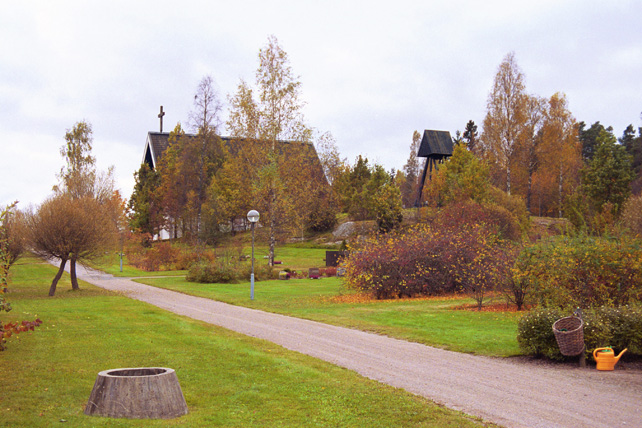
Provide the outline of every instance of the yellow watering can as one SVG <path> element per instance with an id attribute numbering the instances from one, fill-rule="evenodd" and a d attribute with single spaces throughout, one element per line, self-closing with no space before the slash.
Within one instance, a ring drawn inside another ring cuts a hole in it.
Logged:
<path id="1" fill-rule="evenodd" d="M 596 366 L 597 370 L 602 370 L 607 371 L 614 370 L 614 366 L 619 360 L 623 353 L 627 351 L 628 348 L 621 351 L 617 358 L 614 354 L 613 350 L 609 347 L 605 348 L 596 348 L 593 352 L 593 356 L 597 364 Z"/>

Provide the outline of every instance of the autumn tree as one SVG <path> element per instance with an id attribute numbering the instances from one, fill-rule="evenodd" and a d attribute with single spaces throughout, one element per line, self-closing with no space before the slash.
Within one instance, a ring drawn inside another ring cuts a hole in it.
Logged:
<path id="1" fill-rule="evenodd" d="M 297 168 L 288 168 L 286 163 L 291 162 L 296 165 L 306 163 L 304 159 L 286 159 L 282 151 L 284 141 L 295 142 L 295 144 L 310 144 L 312 137 L 312 131 L 305 123 L 302 109 L 304 105 L 300 98 L 300 88 L 301 84 L 292 71 L 287 54 L 281 47 L 274 36 L 269 36 L 267 45 L 259 51 L 259 66 L 255 74 L 256 94 L 246 82 L 241 80 L 234 95 L 229 98 L 231 107 L 227 127 L 233 137 L 246 141 L 245 155 L 252 159 L 255 173 L 248 171 L 253 177 L 253 190 L 255 201 L 261 214 L 261 222 L 267 225 L 269 250 L 269 264 L 273 265 L 277 231 L 287 225 L 288 219 L 303 215 L 295 209 L 313 201 L 314 192 L 306 193 L 304 200 L 295 200 L 292 195 L 296 189 L 291 186 L 294 181 L 302 185 L 302 181 L 292 180 L 290 176 L 301 171 Z"/>
<path id="2" fill-rule="evenodd" d="M 497 185 L 502 184 L 506 191 L 510 194 L 514 186 L 513 180 L 519 142 L 519 138 L 525 124 L 525 94 L 524 75 L 516 63 L 514 53 L 510 52 L 503 60 L 495 77 L 493 87 L 487 101 L 487 113 L 484 120 L 483 133 L 481 139 L 482 151 L 488 158 L 494 166 L 494 176 L 498 179 Z"/>
<path id="3" fill-rule="evenodd" d="M 520 136 L 521 159 L 527 175 L 526 200 L 526 205 L 529 212 L 532 212 L 531 205 L 533 190 L 533 178 L 540 164 L 541 156 L 541 142 L 542 140 L 540 132 L 546 112 L 547 103 L 546 99 L 533 95 L 526 95 L 524 109 L 525 119 L 525 123 Z"/>
<path id="4" fill-rule="evenodd" d="M 402 205 L 401 192 L 395 181 L 395 175 L 385 170 L 383 166 L 376 164 L 370 165 L 367 159 L 359 155 L 352 166 L 346 166 L 333 183 L 333 190 L 339 195 L 340 206 L 342 211 L 349 214 L 350 218 L 354 220 L 376 220 L 380 231 L 386 232 L 399 225 L 402 219 Z"/>
<path id="5" fill-rule="evenodd" d="M 398 227 L 403 221 L 402 199 L 399 187 L 395 185 L 394 181 L 395 177 L 389 174 L 385 182 L 376 189 L 372 203 L 378 230 L 381 233 L 387 233 Z"/>
<path id="6" fill-rule="evenodd" d="M 54 187 L 55 195 L 47 201 L 36 211 L 25 217 L 26 232 L 30 246 L 37 253 L 48 258 L 58 258 L 61 262 L 59 271 L 50 289 L 50 296 L 55 292 L 56 283 L 62 274 L 67 261 L 70 261 L 70 274 L 73 289 L 79 289 L 76 273 L 76 262 L 90 259 L 100 254 L 115 241 L 119 228 L 122 224 L 124 206 L 119 194 L 114 187 L 113 167 L 106 172 L 98 172 L 95 167 L 95 159 L 91 154 L 93 138 L 91 125 L 83 121 L 78 123 L 64 135 L 66 143 L 60 150 L 66 164 L 59 173 L 60 184 Z"/>
<path id="7" fill-rule="evenodd" d="M 164 216 L 164 221 L 163 228 L 169 231 L 170 237 L 177 238 L 180 229 L 185 234 L 186 224 L 190 221 L 186 217 L 189 187 L 189 178 L 193 177 L 190 170 L 185 170 L 182 166 L 186 164 L 181 160 L 183 149 L 186 145 L 185 141 L 188 137 L 179 122 L 170 133 L 168 139 L 168 146 L 163 153 L 157 167 L 157 171 L 160 178 L 160 184 L 158 188 L 158 195 Z"/>
<path id="8" fill-rule="evenodd" d="M 547 182 L 548 189 L 543 191 L 553 196 L 551 211 L 562 217 L 565 198 L 572 194 L 579 184 L 579 172 L 582 166 L 581 155 L 581 147 L 578 137 L 578 128 L 575 120 L 568 108 L 568 103 L 565 95 L 561 93 L 555 93 L 549 100 L 540 130 L 541 138 L 541 161 L 538 175 Z"/>
<path id="9" fill-rule="evenodd" d="M 180 235 L 185 238 L 199 240 L 208 233 L 203 227 L 203 212 L 208 196 L 208 191 L 212 178 L 225 162 L 226 155 L 224 145 L 219 135 L 220 115 L 222 105 L 214 79 L 210 76 L 204 76 L 199 83 L 194 96 L 193 106 L 189 114 L 189 125 L 194 134 L 187 134 L 179 122 L 169 135 L 167 148 L 163 153 L 156 170 L 159 180 L 155 193 L 162 210 L 165 228 L 169 231 L 171 237 L 176 238 Z M 154 199 L 151 194 L 142 199 Z"/>
<path id="10" fill-rule="evenodd" d="M 435 173 L 430 185 L 426 190 L 426 199 L 432 205 L 439 206 L 452 203 L 470 200 L 480 203 L 487 200 L 491 183 L 489 177 L 489 169 L 486 162 L 478 158 L 461 144 L 454 147 L 453 153 Z"/>
<path id="11" fill-rule="evenodd" d="M 317 136 L 315 145 L 318 156 L 327 180 L 331 185 L 342 168 L 347 162 L 346 158 L 342 158 L 340 154 L 334 138 L 330 132 L 325 132 Z"/>
<path id="12" fill-rule="evenodd" d="M 220 225 L 232 224 L 237 217 L 246 218 L 242 215 L 252 209 L 253 191 L 253 166 L 251 160 L 241 152 L 236 156 L 230 156 L 213 177 L 208 190 L 208 197 L 205 207 L 206 221 L 210 225 L 206 228 L 209 232 L 208 241 L 213 242 L 217 235 L 216 231 Z"/>
<path id="13" fill-rule="evenodd" d="M 4 208 L 0 214 L 0 293 L 5 292 L 7 287 L 7 280 L 10 268 L 24 250 L 24 234 L 22 213 L 16 210 L 17 201 Z"/>
<path id="14" fill-rule="evenodd" d="M 65 144 L 60 148 L 60 153 L 65 161 L 65 166 L 62 167 L 58 177 L 62 181 L 59 185 L 54 187 L 54 190 L 67 192 L 73 197 L 81 197 L 93 194 L 96 171 L 95 170 L 95 159 L 92 154 L 93 138 L 93 132 L 91 124 L 84 121 L 76 123 L 72 129 L 66 131 L 65 138 Z"/>
<path id="15" fill-rule="evenodd" d="M 44 258 L 55 258 L 60 260 L 59 269 L 51 284 L 49 291 L 49 296 L 54 296 L 57 284 L 62 276 L 67 260 L 85 260 L 100 256 L 114 241 L 115 235 L 113 218 L 104 214 L 104 205 L 97 199 L 87 196 L 75 199 L 66 193 L 60 193 L 48 199 L 39 206 L 37 210 L 28 212 L 25 218 L 26 231 L 30 247 L 35 253 Z M 72 275 L 72 289 L 77 290 L 79 286 L 76 278 L 75 265 L 70 268 Z"/>
<path id="16" fill-rule="evenodd" d="M 347 165 L 337 177 L 333 183 L 333 190 L 339 198 L 340 207 L 342 212 L 347 213 L 355 220 L 365 220 L 369 215 L 367 205 L 365 201 L 368 197 L 364 190 L 372 174 L 368 160 L 360 155 L 356 158 L 353 166 Z"/>
<path id="17" fill-rule="evenodd" d="M 196 138 L 184 140 L 188 147 L 184 148 L 183 162 L 191 162 L 182 168 L 191 169 L 195 172 L 195 187 L 190 194 L 192 199 L 188 204 L 195 210 L 197 235 L 199 238 L 202 232 L 201 223 L 202 208 L 207 198 L 207 189 L 215 173 L 222 165 L 225 159 L 224 149 L 218 130 L 220 123 L 220 115 L 222 104 L 214 81 L 211 76 L 205 76 L 199 83 L 194 99 L 194 106 L 189 118 L 196 133 Z"/>

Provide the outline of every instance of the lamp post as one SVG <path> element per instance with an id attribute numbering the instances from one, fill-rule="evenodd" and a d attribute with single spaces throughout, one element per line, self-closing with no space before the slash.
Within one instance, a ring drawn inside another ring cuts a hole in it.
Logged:
<path id="1" fill-rule="evenodd" d="M 252 237 L 252 244 L 251 267 L 251 300 L 254 300 L 254 233 L 255 225 L 259 219 L 259 212 L 255 210 L 252 210 L 247 213 L 247 220 L 251 223 Z"/>

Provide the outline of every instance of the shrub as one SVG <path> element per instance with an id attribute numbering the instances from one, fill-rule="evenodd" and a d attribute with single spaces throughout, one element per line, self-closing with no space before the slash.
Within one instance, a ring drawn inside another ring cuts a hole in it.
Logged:
<path id="1" fill-rule="evenodd" d="M 508 268 L 512 264 L 510 252 L 505 244 L 484 225 L 472 225 L 450 229 L 431 228 L 426 225 L 419 225 L 404 232 L 371 238 L 355 249 L 344 262 L 346 283 L 351 287 L 371 294 L 378 299 L 440 294 L 462 290 L 472 294 L 480 307 L 488 291 L 504 281 L 508 275 Z"/>
<path id="2" fill-rule="evenodd" d="M 584 326 L 584 337 L 587 355 L 591 355 L 593 350 L 599 347 L 611 346 L 616 352 L 627 348 L 631 354 L 642 355 L 642 308 L 626 306 L 621 308 L 603 307 L 583 312 Z M 528 355 L 541 356 L 556 360 L 564 359 L 559 350 L 552 328 L 554 322 L 563 317 L 569 313 L 557 308 L 540 308 L 523 315 L 518 324 L 518 343 L 523 352 Z"/>
<path id="3" fill-rule="evenodd" d="M 511 247 L 501 240 L 498 235 L 494 234 L 483 225 L 472 225 L 462 227 L 449 233 L 449 241 L 444 251 L 443 266 L 454 279 L 459 288 L 472 296 L 476 301 L 480 311 L 484 300 L 490 291 L 497 289 L 503 289 L 505 284 L 509 279 L 510 268 L 514 260 L 514 255 Z"/>
<path id="4" fill-rule="evenodd" d="M 326 195 L 324 190 L 319 194 L 319 200 L 311 208 L 307 221 L 307 225 L 308 229 L 314 232 L 324 232 L 332 230 L 337 223 L 337 216 L 338 208 L 333 200 L 331 195 Z"/>
<path id="5" fill-rule="evenodd" d="M 521 196 L 513 194 L 511 195 L 493 186 L 489 191 L 489 196 L 488 201 L 493 204 L 502 207 L 510 212 L 519 225 L 520 229 L 522 233 L 528 231 L 530 224 L 530 216 L 525 203 Z"/>
<path id="6" fill-rule="evenodd" d="M 532 265 L 537 262 L 538 254 L 535 253 L 532 247 L 523 247 L 516 258 L 512 271 L 512 276 L 505 284 L 502 290 L 508 301 L 517 305 L 517 310 L 521 310 L 524 304 L 531 300 L 534 289 L 537 287 L 537 276 L 527 274 Z"/>
<path id="7" fill-rule="evenodd" d="M 406 232 L 368 238 L 358 248 L 354 248 L 344 262 L 346 283 L 351 287 L 358 290 L 371 293 L 377 299 L 400 297 L 411 297 L 417 295 L 432 295 L 454 291 L 454 282 L 444 275 L 444 270 L 441 266 L 441 252 L 445 245 L 445 237 L 424 225 L 419 225 Z"/>
<path id="8" fill-rule="evenodd" d="M 453 230 L 465 225 L 473 225 L 484 224 L 501 237 L 508 240 L 518 241 L 522 235 L 521 227 L 519 223 L 510 211 L 499 205 L 486 203 L 482 204 L 470 200 L 468 201 L 450 204 L 434 215 L 431 222 L 437 227 L 445 228 Z"/>
<path id="9" fill-rule="evenodd" d="M 195 247 L 186 245 L 179 242 L 155 242 L 150 239 L 149 235 L 141 234 L 143 235 L 132 235 L 126 244 L 125 250 L 130 264 L 145 271 L 178 270 L 184 270 L 189 268 L 193 264 L 202 260 L 212 261 L 216 259 L 215 253 L 211 250 L 206 250 L 202 247 Z"/>
<path id="10" fill-rule="evenodd" d="M 631 196 L 624 206 L 621 218 L 622 224 L 631 232 L 639 237 L 642 237 L 642 195 Z"/>
<path id="11" fill-rule="evenodd" d="M 276 270 L 272 267 L 266 264 L 256 265 L 256 263 L 254 268 L 255 272 L 255 281 L 260 281 L 276 279 L 278 278 L 278 270 Z M 247 265 L 243 274 L 243 278 L 249 280 L 251 272 L 251 265 Z"/>
<path id="12" fill-rule="evenodd" d="M 228 258 L 219 258 L 213 262 L 203 261 L 193 264 L 190 268 L 186 277 L 186 281 L 201 283 L 235 283 L 243 281 L 249 281 L 251 273 L 251 265 L 246 264 L 234 263 Z M 255 265 L 254 271 L 255 275 L 255 281 L 260 281 L 274 279 L 278 278 L 278 273 L 271 267 L 267 265 Z"/>
<path id="13" fill-rule="evenodd" d="M 642 308 L 638 307 L 626 306 L 621 308 L 605 307 L 601 307 L 595 311 L 596 317 L 600 319 L 602 323 L 608 326 L 608 330 L 609 336 L 605 342 L 605 346 L 610 346 L 618 350 L 628 348 L 628 352 L 633 354 L 642 355 Z M 597 340 L 593 341 L 597 344 Z"/>
<path id="14" fill-rule="evenodd" d="M 642 296 L 642 249 L 639 241 L 623 238 L 619 240 L 599 237 L 555 237 L 525 248 L 522 252 L 521 259 L 526 251 L 530 254 L 528 263 L 518 263 L 515 268 L 515 275 L 534 284 L 534 294 L 542 306 L 569 308 L 580 307 L 584 308 L 604 306 L 620 306 L 639 301 Z"/>
<path id="15" fill-rule="evenodd" d="M 192 282 L 205 283 L 229 283 L 236 282 L 238 278 L 237 272 L 231 264 L 218 262 L 220 263 L 199 262 L 192 265 L 189 270 L 185 280 Z"/>
<path id="16" fill-rule="evenodd" d="M 527 355 L 540 356 L 544 356 L 553 359 L 562 359 L 552 328 L 555 321 L 563 317 L 561 310 L 556 308 L 544 308 L 531 311 L 520 318 L 518 325 L 518 333 L 517 337 L 518 343 L 522 351 Z"/>

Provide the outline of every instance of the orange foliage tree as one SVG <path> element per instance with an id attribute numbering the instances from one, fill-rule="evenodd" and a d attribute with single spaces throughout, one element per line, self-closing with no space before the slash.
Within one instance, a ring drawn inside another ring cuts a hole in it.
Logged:
<path id="1" fill-rule="evenodd" d="M 581 147 L 578 136 L 578 126 L 568 107 L 568 103 L 565 95 L 557 92 L 548 100 L 548 104 L 540 132 L 541 136 L 541 160 L 534 179 L 537 184 L 535 192 L 539 195 L 540 214 L 549 215 L 563 216 L 563 208 L 565 200 L 572 194 L 579 184 L 580 180 L 580 171 L 583 165 L 581 155 Z"/>

